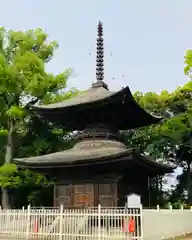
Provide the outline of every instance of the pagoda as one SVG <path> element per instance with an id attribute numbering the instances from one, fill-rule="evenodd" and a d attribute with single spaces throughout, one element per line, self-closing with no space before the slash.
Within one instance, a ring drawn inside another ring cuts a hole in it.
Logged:
<path id="1" fill-rule="evenodd" d="M 126 197 L 129 193 L 136 193 L 141 195 L 142 202 L 146 205 L 149 201 L 149 179 L 172 172 L 174 167 L 153 161 L 147 157 L 142 155 L 135 149 L 130 148 L 126 146 L 119 132 L 121 130 L 128 130 L 158 123 L 161 119 L 150 114 L 143 109 L 134 99 L 134 98 L 128 86 L 119 91 L 115 92 L 109 90 L 108 86 L 104 81 L 104 58 L 103 27 L 101 22 L 99 22 L 97 31 L 96 80 L 92 85 L 89 90 L 72 98 L 59 103 L 44 105 L 32 106 L 32 111 L 36 112 L 40 117 L 54 123 L 67 128 L 70 132 L 77 131 L 77 142 L 71 149 L 55 153 L 45 155 L 19 159 L 13 159 L 19 168 L 24 168 L 48 174 L 56 178 L 56 184 L 54 187 L 54 207 L 63 204 L 65 208 L 95 206 L 99 204 L 106 207 L 124 206 Z"/>

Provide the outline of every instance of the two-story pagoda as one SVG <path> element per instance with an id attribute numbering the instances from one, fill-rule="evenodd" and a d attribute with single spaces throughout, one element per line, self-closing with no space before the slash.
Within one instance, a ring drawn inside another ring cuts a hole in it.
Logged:
<path id="1" fill-rule="evenodd" d="M 78 141 L 72 149 L 46 155 L 19 159 L 13 160 L 19 167 L 50 174 L 58 179 L 54 191 L 54 206 L 62 204 L 66 207 L 76 207 L 95 206 L 99 204 L 103 206 L 124 206 L 126 195 L 133 192 L 141 195 L 142 201 L 146 204 L 148 200 L 149 192 L 149 178 L 174 171 L 171 166 L 161 164 L 151 160 L 147 157 L 140 155 L 138 151 L 130 148 L 125 145 L 119 133 L 119 130 L 127 130 L 158 123 L 161 119 L 153 116 L 140 107 L 133 97 L 128 86 L 117 92 L 109 91 L 107 84 L 103 81 L 104 75 L 104 65 L 103 28 L 99 21 L 98 28 L 96 70 L 96 82 L 92 84 L 89 90 L 77 96 L 59 103 L 45 105 L 33 106 L 33 110 L 43 118 L 52 122 L 62 125 L 71 131 L 78 130 Z"/>

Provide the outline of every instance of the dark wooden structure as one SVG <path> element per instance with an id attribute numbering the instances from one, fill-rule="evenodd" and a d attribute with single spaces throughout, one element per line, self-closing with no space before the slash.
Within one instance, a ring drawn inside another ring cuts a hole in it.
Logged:
<path id="1" fill-rule="evenodd" d="M 103 32 L 102 25 L 100 22 L 98 26 L 97 51 L 97 62 L 96 75 L 97 81 L 93 84 L 89 90 L 71 99 L 59 103 L 46 105 L 32 106 L 32 110 L 45 119 L 66 127 L 71 131 L 78 130 L 77 136 L 78 141 L 72 149 L 37 157 L 33 157 L 21 159 L 14 159 L 14 161 L 19 167 L 33 169 L 36 171 L 47 173 L 52 176 L 56 177 L 57 181 L 54 191 L 54 206 L 62 204 L 66 207 L 82 207 L 95 206 L 99 204 L 110 207 L 120 206 L 124 206 L 126 195 L 133 192 L 141 195 L 142 201 L 145 206 L 149 203 L 149 179 L 173 171 L 173 167 L 155 162 L 147 157 L 139 154 L 137 150 L 128 148 L 125 144 L 118 130 L 127 130 L 158 123 L 162 118 L 152 116 L 140 107 L 133 97 L 129 88 L 127 87 L 117 92 L 112 92 L 108 90 L 108 86 L 103 80 L 104 76 L 103 65 L 103 56 L 104 52 L 103 45 Z"/>

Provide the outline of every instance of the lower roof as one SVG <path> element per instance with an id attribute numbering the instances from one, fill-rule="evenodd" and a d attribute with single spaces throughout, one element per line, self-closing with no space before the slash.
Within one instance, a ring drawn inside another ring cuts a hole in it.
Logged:
<path id="1" fill-rule="evenodd" d="M 106 163 L 108 164 L 118 162 L 124 162 L 125 165 L 131 161 L 139 165 L 145 169 L 149 169 L 149 171 L 162 173 L 168 173 L 173 172 L 174 167 L 169 165 L 163 164 L 152 160 L 145 156 L 143 156 L 133 149 L 127 147 L 122 143 L 114 141 L 88 141 L 85 146 L 85 142 L 81 142 L 77 144 L 71 149 L 55 153 L 45 155 L 26 158 L 17 159 L 13 159 L 13 162 L 22 168 L 34 169 L 37 168 L 54 168 L 58 167 L 67 168 L 79 167 L 87 165 L 96 165 Z"/>

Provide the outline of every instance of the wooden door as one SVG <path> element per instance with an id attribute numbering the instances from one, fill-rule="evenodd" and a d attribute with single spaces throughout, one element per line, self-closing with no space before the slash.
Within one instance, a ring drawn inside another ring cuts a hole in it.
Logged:
<path id="1" fill-rule="evenodd" d="M 100 203 L 102 207 L 116 207 L 117 205 L 117 184 L 115 183 L 107 183 L 103 184 L 99 184 L 98 191 L 99 205 Z"/>
<path id="2" fill-rule="evenodd" d="M 72 206 L 72 198 L 73 186 L 71 185 L 58 185 L 56 186 L 55 187 L 55 205 L 58 206 L 62 205 L 66 208 L 71 208 Z"/>
<path id="3" fill-rule="evenodd" d="M 81 208 L 89 207 L 93 207 L 94 205 L 94 185 L 92 184 L 76 184 L 78 185 L 74 185 L 74 207 Z"/>

